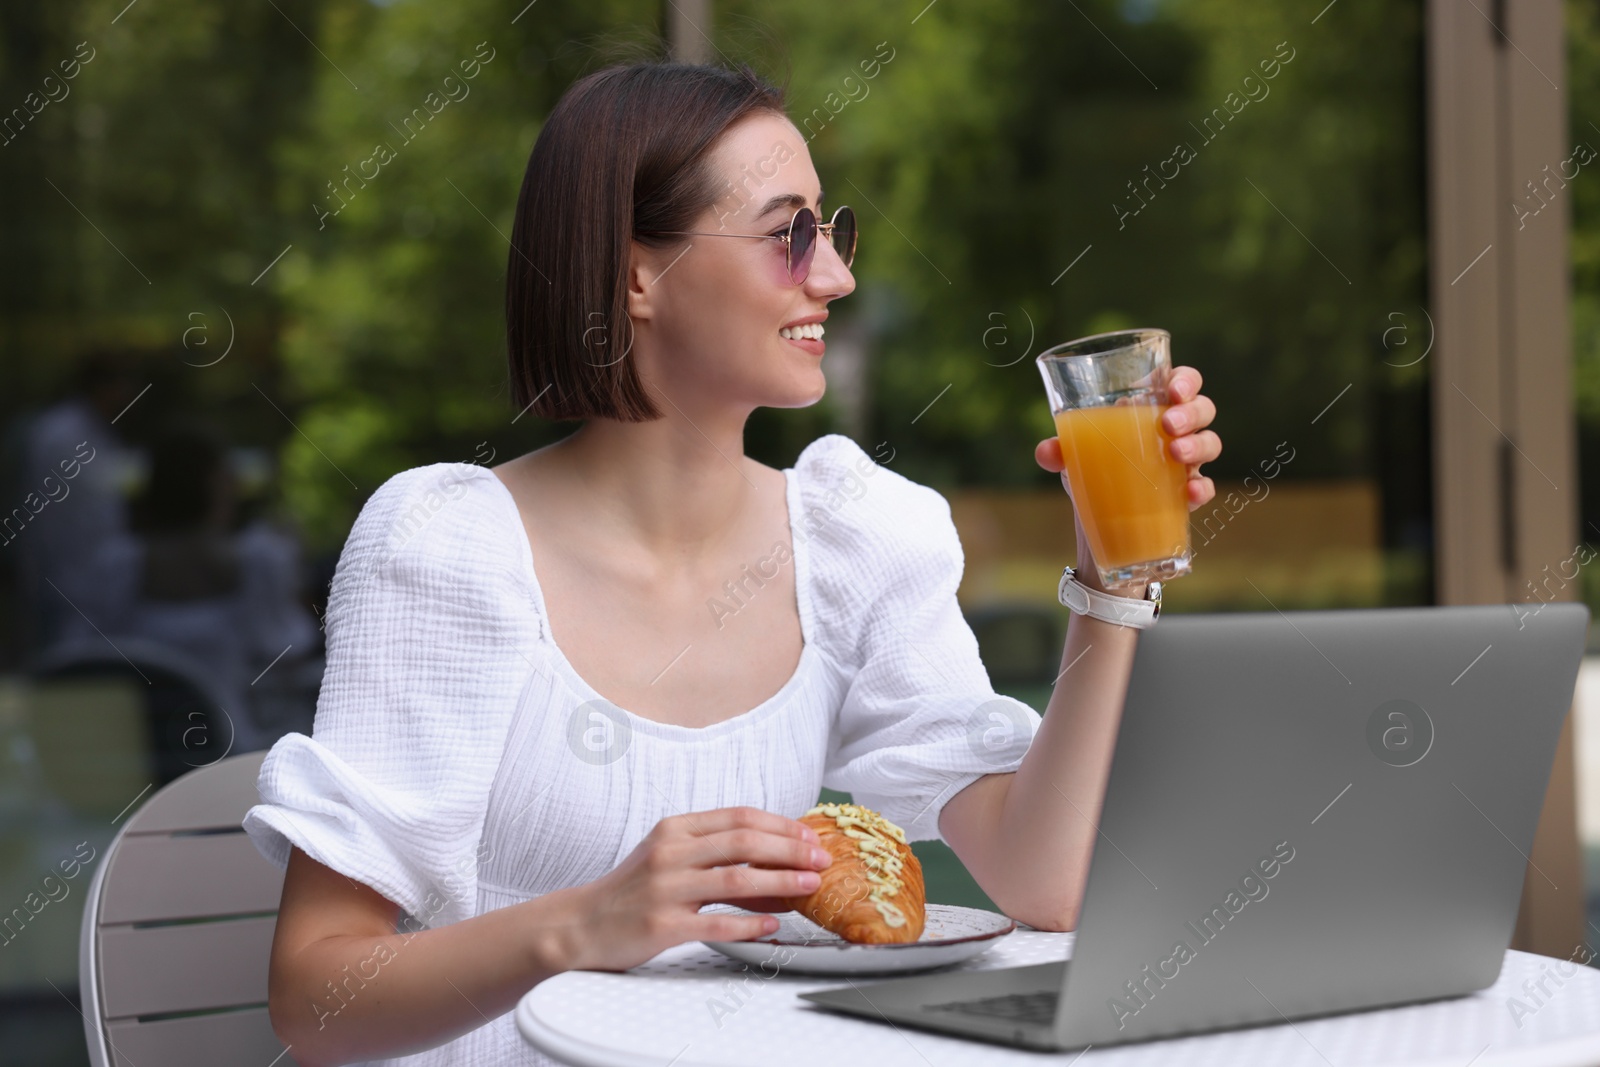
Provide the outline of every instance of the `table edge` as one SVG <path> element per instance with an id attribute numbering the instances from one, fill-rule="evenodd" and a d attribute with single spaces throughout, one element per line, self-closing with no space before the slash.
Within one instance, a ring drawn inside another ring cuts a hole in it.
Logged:
<path id="1" fill-rule="evenodd" d="M 585 1041 L 569 1038 L 545 1027 L 532 1012 L 526 993 L 518 1002 L 514 1015 L 515 1025 L 524 1040 L 536 1050 L 572 1067 L 660 1067 L 660 1056 L 643 1057 L 634 1053 L 594 1045 Z M 1563 1064 L 1550 1067 L 1568 1067 Z"/>
<path id="2" fill-rule="evenodd" d="M 660 1067 L 660 1053 L 647 1055 L 600 1046 L 564 1035 L 545 1026 L 532 1011 L 531 1003 L 537 985 L 520 997 L 513 1012 L 515 1025 L 524 1040 L 536 1050 L 573 1067 Z M 1485 1051 L 1484 1058 L 1474 1061 L 1476 1067 L 1594 1067 L 1600 1063 L 1600 1031 L 1541 1045 Z M 1384 1062 L 1399 1067 L 1461 1067 L 1456 1059 L 1435 1059 Z M 1508 948 L 1506 952 L 1565 962 L 1556 957 L 1547 957 Z M 695 1067 L 695 1061 L 674 1059 L 674 1067 Z M 1135 1043 L 1141 1045 L 1179 1039 L 1186 1035 Z M 1218 1036 L 1233 1032 L 1225 1030 L 1209 1032 Z M 1359 1017 L 1362 1011 L 1339 1014 Z M 1040 1052 L 1041 1056 L 1050 1057 L 1057 1053 Z M 1108 1052 L 1126 1046 L 1108 1046 Z M 1058 1054 L 1064 1056 L 1073 1051 L 1069 1049 Z M 1388 1008 L 1375 1008 L 1368 1011 L 1382 1011 Z"/>

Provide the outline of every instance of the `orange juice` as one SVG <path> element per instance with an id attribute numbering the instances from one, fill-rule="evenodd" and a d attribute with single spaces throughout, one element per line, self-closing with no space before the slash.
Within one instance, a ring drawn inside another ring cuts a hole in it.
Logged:
<path id="1" fill-rule="evenodd" d="M 1098 568 L 1108 570 L 1189 553 L 1185 465 L 1172 458 L 1167 448 L 1172 438 L 1160 428 L 1159 421 L 1169 404 L 1134 403 L 1060 411 L 1054 415 L 1066 473 L 1073 499 Z"/>

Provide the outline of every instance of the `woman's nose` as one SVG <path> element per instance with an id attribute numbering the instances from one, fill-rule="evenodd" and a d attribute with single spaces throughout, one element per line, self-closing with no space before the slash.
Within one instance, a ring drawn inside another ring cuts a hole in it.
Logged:
<path id="1" fill-rule="evenodd" d="M 822 240 L 819 236 L 817 249 L 813 256 L 813 261 L 805 283 L 806 292 L 814 297 L 831 299 L 848 295 L 856 288 L 853 275 L 829 240 Z"/>

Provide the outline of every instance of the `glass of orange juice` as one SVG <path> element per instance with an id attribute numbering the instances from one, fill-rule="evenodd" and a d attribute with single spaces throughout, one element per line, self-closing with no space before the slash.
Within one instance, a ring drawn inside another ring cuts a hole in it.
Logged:
<path id="1" fill-rule="evenodd" d="M 1111 590 L 1148 581 L 1164 581 L 1189 573 L 1191 563 L 1185 465 L 1169 455 L 1170 436 L 1161 427 L 1160 418 L 1170 405 L 1170 334 L 1161 329 L 1135 329 L 1091 336 L 1051 347 L 1036 358 L 1050 402 L 1072 498 L 1095 561 L 1101 582 Z"/>

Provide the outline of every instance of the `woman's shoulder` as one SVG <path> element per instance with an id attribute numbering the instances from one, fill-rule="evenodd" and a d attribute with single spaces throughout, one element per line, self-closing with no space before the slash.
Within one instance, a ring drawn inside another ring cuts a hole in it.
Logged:
<path id="1" fill-rule="evenodd" d="M 852 439 L 841 434 L 827 434 L 808 444 L 794 464 L 801 483 L 802 514 L 795 521 L 799 536 L 819 538 L 824 544 L 852 543 L 859 549 L 894 551 L 949 548 L 955 533 L 948 501 L 939 491 L 904 476 L 890 467 L 895 452 L 885 444 L 876 447 L 877 460 Z"/>
<path id="2" fill-rule="evenodd" d="M 887 595 L 915 600 L 956 590 L 964 566 L 963 554 L 947 500 L 939 491 L 910 479 L 888 467 L 894 451 L 880 446 L 881 464 L 847 436 L 831 433 L 815 440 L 803 450 L 794 467 L 800 479 L 801 515 L 793 516 L 794 534 L 808 550 L 812 586 L 824 615 L 862 620 L 864 609 Z"/>
<path id="3" fill-rule="evenodd" d="M 521 574 L 522 534 L 509 493 L 490 469 L 467 463 L 436 463 L 403 470 L 389 477 L 369 497 L 354 522 L 340 558 L 339 570 L 367 576 L 407 574 L 436 583 L 502 583 L 507 574 Z"/>
<path id="4" fill-rule="evenodd" d="M 483 542 L 483 547 L 509 550 L 515 543 L 502 536 L 506 525 L 508 497 L 494 472 L 475 464 L 442 462 L 401 470 L 384 481 L 365 502 L 351 531 L 350 544 L 396 552 L 412 546 L 421 551 L 454 551 L 465 542 Z"/>

